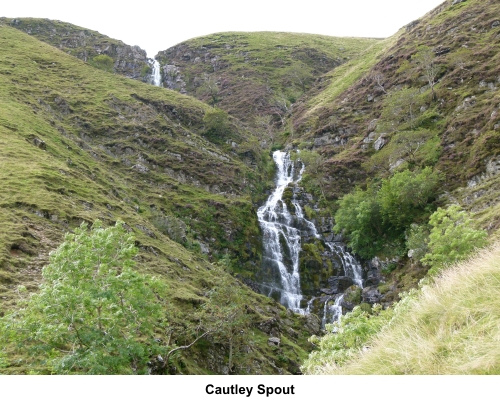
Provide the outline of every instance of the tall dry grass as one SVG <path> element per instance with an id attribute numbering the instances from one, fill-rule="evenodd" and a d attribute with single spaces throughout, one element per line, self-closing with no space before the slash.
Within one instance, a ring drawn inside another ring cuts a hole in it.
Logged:
<path id="1" fill-rule="evenodd" d="M 394 318 L 389 325 L 378 334 L 368 350 L 360 354 L 359 358 L 340 368 L 331 365 L 321 370 L 321 374 L 500 374 L 500 242 L 491 247 L 480 251 L 473 258 L 444 270 L 441 275 L 431 284 L 423 287 L 416 299 L 411 304 L 409 310 Z"/>

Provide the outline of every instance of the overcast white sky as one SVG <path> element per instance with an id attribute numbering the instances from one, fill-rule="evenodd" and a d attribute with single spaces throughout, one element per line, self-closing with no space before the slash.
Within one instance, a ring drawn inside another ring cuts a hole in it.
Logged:
<path id="1" fill-rule="evenodd" d="M 148 56 L 152 57 L 158 52 L 188 39 L 216 32 L 233 31 L 279 31 L 311 33 L 335 36 L 387 37 L 395 33 L 399 28 L 420 17 L 444 1 L 440 0 L 288 0 L 250 0 L 243 2 L 235 0 L 162 0 L 136 1 L 132 2 L 111 0 L 86 0 L 79 2 L 64 0 L 16 0 L 1 2 L 0 15 L 6 17 L 39 17 L 60 20 L 98 31 L 113 38 L 119 39 L 130 45 L 138 45 L 148 52 Z"/>

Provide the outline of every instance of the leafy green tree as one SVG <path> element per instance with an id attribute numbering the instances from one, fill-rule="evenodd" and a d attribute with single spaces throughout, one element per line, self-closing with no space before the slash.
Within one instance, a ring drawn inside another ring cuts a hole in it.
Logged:
<path id="1" fill-rule="evenodd" d="M 429 242 L 428 247 L 429 251 L 420 262 L 430 266 L 429 274 L 436 274 L 443 266 L 466 258 L 477 248 L 484 247 L 487 243 L 487 232 L 483 230 L 476 230 L 471 224 L 472 221 L 468 213 L 462 210 L 459 205 L 454 204 L 445 209 L 440 208 L 430 216 L 429 223 L 432 227 L 429 237 Z"/>
<path id="2" fill-rule="evenodd" d="M 214 107 L 218 104 L 219 100 L 220 89 L 215 78 L 205 73 L 204 79 L 200 86 L 196 90 L 197 94 L 205 99 L 208 99 L 209 104 Z"/>
<path id="3" fill-rule="evenodd" d="M 408 170 L 396 173 L 391 178 L 383 180 L 379 189 L 371 183 L 365 191 L 359 189 L 339 199 L 339 208 L 335 215 L 336 224 L 334 230 L 338 232 L 343 231 L 348 239 L 348 244 L 354 251 L 364 258 L 370 258 L 383 251 L 389 254 L 401 254 L 405 246 L 405 233 L 410 224 L 416 221 L 426 220 L 432 200 L 437 190 L 440 176 L 429 168 L 425 168 L 421 171 L 412 172 Z"/>
<path id="4" fill-rule="evenodd" d="M 291 66 L 285 69 L 284 69 L 283 73 L 286 78 L 299 87 L 302 93 L 306 92 L 307 88 L 314 78 L 309 68 L 305 64 L 301 63 L 296 63 Z"/>
<path id="5" fill-rule="evenodd" d="M 411 224 L 407 232 L 407 236 L 406 245 L 408 249 L 408 256 L 415 262 L 419 262 L 425 255 L 428 251 L 429 235 L 430 232 L 428 224 L 420 225 L 415 224 Z"/>
<path id="6" fill-rule="evenodd" d="M 100 221 L 96 221 L 89 232 L 87 225 L 83 224 L 72 233 L 66 234 L 64 243 L 50 255 L 50 262 L 42 271 L 44 279 L 39 291 L 27 300 L 23 309 L 4 318 L 1 326 L 8 339 L 24 348 L 29 348 L 36 356 L 45 358 L 48 366 L 57 373 L 119 374 L 146 373 L 149 358 L 165 353 L 166 349 L 158 338 L 166 326 L 164 297 L 166 286 L 157 279 L 133 271 L 135 256 L 137 252 L 132 235 L 126 233 L 120 221 L 113 227 L 103 228 Z"/>
<path id="7" fill-rule="evenodd" d="M 233 370 L 234 358 L 237 354 L 239 347 L 246 343 L 245 332 L 249 327 L 250 319 L 242 299 L 241 290 L 237 289 L 226 277 L 218 279 L 217 286 L 211 290 L 209 304 L 205 307 L 206 311 L 206 317 L 205 322 L 213 325 L 214 335 L 219 342 L 227 344 L 228 352 L 228 367 L 230 374 Z"/>
<path id="8" fill-rule="evenodd" d="M 391 132 L 400 128 L 413 130 L 415 129 L 419 111 L 420 99 L 420 95 L 418 89 L 408 88 L 403 88 L 401 90 L 389 93 L 384 100 L 384 108 L 382 113 L 381 120 L 378 126 L 380 130 L 387 132 Z"/>
<path id="9" fill-rule="evenodd" d="M 419 46 L 416 54 L 412 56 L 412 62 L 416 64 L 417 69 L 422 73 L 424 77 L 427 81 L 432 92 L 433 98 L 434 100 L 436 97 L 434 88 L 436 84 L 437 77 L 439 73 L 440 69 L 439 65 L 435 63 L 435 53 L 430 47 L 426 46 Z"/>
<path id="10" fill-rule="evenodd" d="M 382 216 L 385 223 L 388 229 L 401 235 L 404 231 L 414 220 L 418 215 L 422 213 L 435 194 L 439 183 L 439 175 L 433 172 L 431 168 L 427 167 L 421 171 L 412 172 L 408 170 L 396 173 L 389 179 L 384 179 L 377 196 L 380 203 Z"/>
<path id="11" fill-rule="evenodd" d="M 335 220 L 336 224 L 334 229 L 337 233 L 344 232 L 347 236 L 349 240 L 348 245 L 352 248 L 354 252 L 365 258 L 370 258 L 383 249 L 384 241 L 383 237 L 384 233 L 382 225 L 383 223 L 380 204 L 377 199 L 377 191 L 375 187 L 370 185 L 366 192 L 358 188 L 353 192 L 342 197 L 339 201 L 339 208 L 335 215 Z"/>

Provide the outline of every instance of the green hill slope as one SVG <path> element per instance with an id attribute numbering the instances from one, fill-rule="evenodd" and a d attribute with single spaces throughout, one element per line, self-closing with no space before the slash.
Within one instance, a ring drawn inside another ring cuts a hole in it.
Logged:
<path id="1" fill-rule="evenodd" d="M 258 263 L 260 247 L 258 227 L 250 195 L 257 193 L 261 185 L 259 170 L 267 166 L 255 139 L 240 128 L 236 121 L 226 118 L 226 129 L 231 135 L 232 144 L 215 138 L 216 145 L 204 137 L 211 124 L 205 119 L 213 111 L 211 107 L 190 97 L 98 70 L 87 64 L 13 28 L 0 26 L 0 290 L 2 313 L 16 307 L 18 285 L 25 285 L 29 291 L 36 291 L 42 266 L 47 263 L 47 254 L 61 242 L 63 234 L 84 221 L 92 222 L 98 218 L 110 225 L 120 218 L 135 235 L 139 248 L 139 270 L 162 277 L 170 286 L 171 306 L 168 310 L 171 323 L 179 326 L 170 338 L 179 344 L 190 339 L 186 327 L 196 323 L 195 310 L 208 300 L 208 292 L 214 285 L 213 262 L 235 251 L 242 262 Z M 227 369 L 227 341 L 210 338 L 175 360 L 178 373 L 254 373 L 295 372 L 305 352 L 307 332 L 300 317 L 289 314 L 271 300 L 257 295 L 223 273 L 222 278 L 234 285 L 251 315 L 252 321 L 245 333 L 249 333 L 248 348 L 239 347 L 232 371 Z M 29 371 L 32 365 L 24 363 L 7 347 L 10 358 L 2 372 L 21 373 Z M 270 348 L 267 341 L 271 330 L 266 321 L 278 326 L 282 342 L 279 349 Z"/>
<path id="2" fill-rule="evenodd" d="M 329 158 L 331 162 L 324 167 L 339 191 L 351 187 L 364 171 L 359 164 L 378 152 L 370 144 L 380 137 L 384 130 L 376 120 L 380 120 L 388 109 L 386 94 L 397 92 L 404 87 L 414 89 L 422 95 L 416 114 L 420 127 L 433 130 L 440 135 L 442 152 L 437 166 L 448 174 L 451 187 L 461 184 L 485 170 L 485 163 L 489 157 L 496 154 L 495 134 L 498 78 L 498 65 L 495 61 L 498 57 L 498 4 L 492 1 L 480 0 L 470 0 L 453 5 L 449 0 L 419 20 L 409 25 L 385 44 L 386 49 L 375 57 L 367 54 L 374 62 L 359 79 L 353 80 L 346 74 L 350 87 L 339 86 L 335 71 L 325 76 L 314 96 L 295 107 L 294 124 L 300 139 L 312 142 L 312 146 Z M 433 100 L 424 71 L 415 64 L 415 57 L 419 46 L 426 46 L 434 51 L 433 63 L 436 70 L 434 78 L 436 96 Z M 371 132 L 376 139 L 366 139 Z M 352 184 L 347 186 L 347 177 L 351 178 Z M 343 151 L 346 157 L 337 156 Z M 350 167 L 357 172 L 351 174 Z M 385 137 L 390 140 L 390 133 Z M 333 168 L 336 161 L 338 168 Z"/>
<path id="3" fill-rule="evenodd" d="M 309 89 L 317 76 L 356 57 L 378 40 L 362 38 L 339 38 L 316 35 L 273 32 L 263 32 L 247 33 L 228 32 L 214 34 L 190 40 L 158 53 L 157 58 L 160 62 L 163 70 L 162 76 L 164 85 L 195 96 L 210 103 L 214 104 L 246 122 L 253 124 L 256 117 L 264 115 L 274 115 L 278 121 L 291 112 L 291 105 L 305 92 Z"/>

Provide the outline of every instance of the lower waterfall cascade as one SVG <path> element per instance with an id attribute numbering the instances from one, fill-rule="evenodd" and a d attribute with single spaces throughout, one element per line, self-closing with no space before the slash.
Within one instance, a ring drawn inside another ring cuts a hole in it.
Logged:
<path id="1" fill-rule="evenodd" d="M 273 157 L 277 167 L 275 182 L 276 187 L 267 200 L 257 211 L 258 220 L 263 233 L 263 266 L 266 279 L 261 281 L 261 293 L 273 297 L 286 307 L 297 313 L 305 315 L 311 312 L 314 301 L 321 298 L 313 297 L 305 304 L 300 284 L 299 261 L 302 237 L 322 239 L 314 223 L 306 219 L 301 206 L 294 196 L 290 202 L 294 212 L 293 215 L 289 210 L 283 196 L 286 189 L 289 185 L 299 183 L 306 166 L 300 161 L 294 162 L 291 158 L 289 152 L 275 151 Z M 353 255 L 348 252 L 344 244 L 340 242 L 324 242 L 325 246 L 339 259 L 344 273 L 358 288 L 363 288 L 362 267 Z M 342 314 L 342 303 L 344 299 L 344 293 L 339 293 L 326 298 L 323 308 L 322 327 L 327 323 L 333 323 L 338 321 Z"/>

